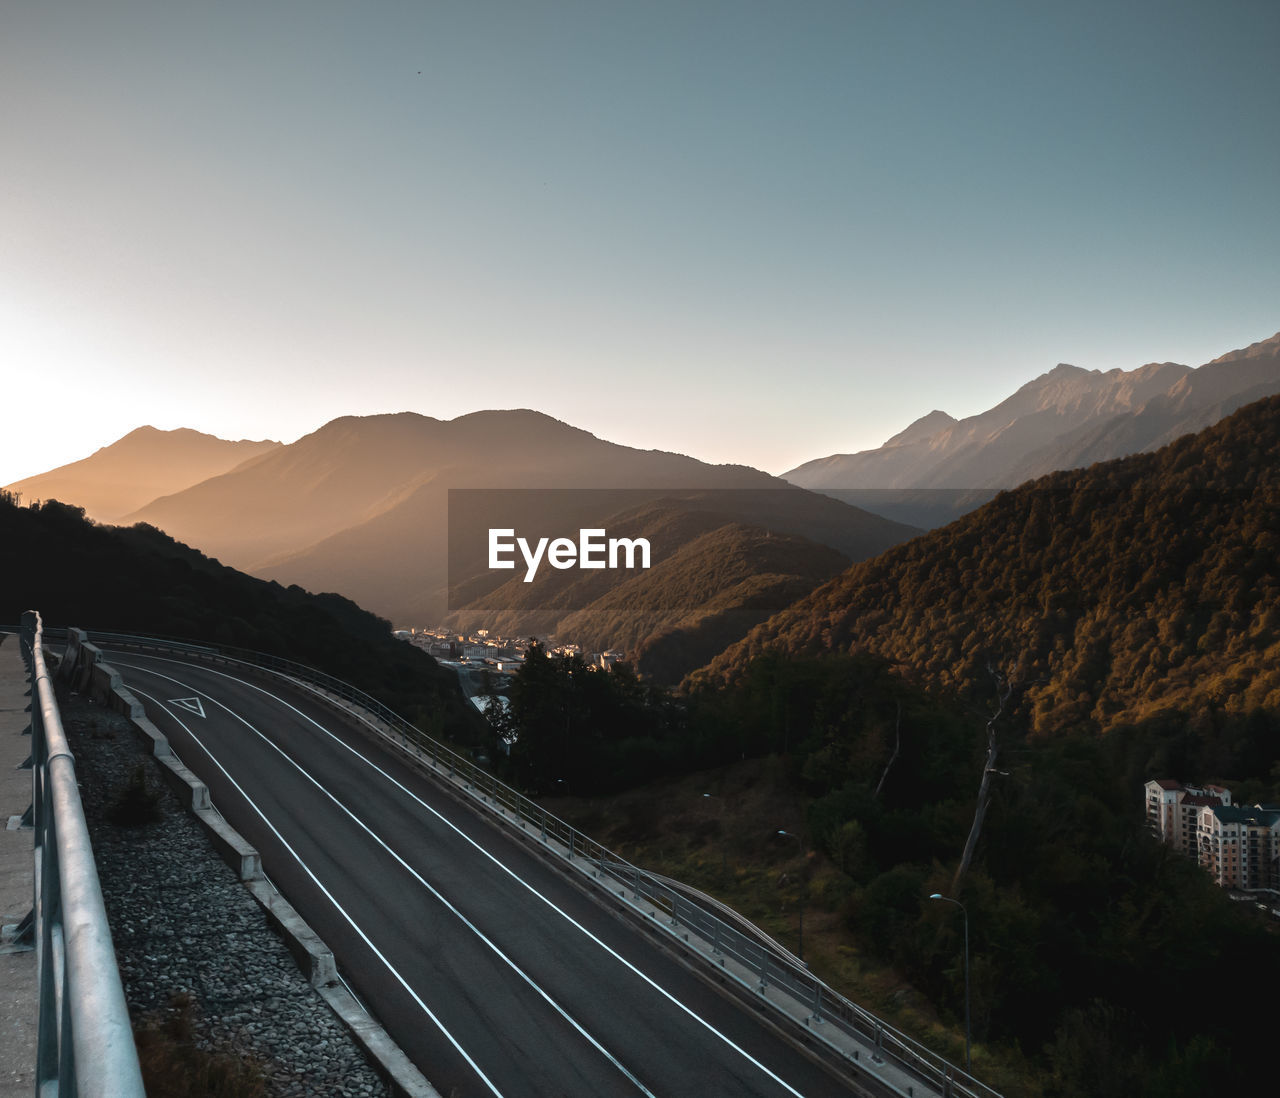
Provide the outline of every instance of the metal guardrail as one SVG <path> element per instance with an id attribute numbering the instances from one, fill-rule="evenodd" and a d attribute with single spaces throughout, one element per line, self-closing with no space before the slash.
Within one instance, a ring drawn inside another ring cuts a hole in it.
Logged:
<path id="1" fill-rule="evenodd" d="M 939 1094 L 959 1098 L 1001 1098 L 999 1093 L 826 985 L 784 949 L 771 945 L 762 931 L 750 936 L 657 876 L 627 862 L 590 837 L 556 817 L 470 759 L 419 730 L 382 703 L 352 685 L 306 665 L 267 654 L 225 646 L 93 630 L 94 642 L 119 647 L 170 651 L 209 660 L 267 670 L 307 684 L 369 712 L 384 725 L 395 742 L 409 754 L 446 777 L 457 780 L 517 826 L 537 832 L 543 841 L 560 843 L 570 859 L 581 858 L 601 874 L 663 911 L 671 922 L 683 926 L 711 944 L 713 953 L 733 960 L 756 975 L 761 987 L 772 985 L 786 991 L 794 1000 L 808 1005 L 815 1021 L 833 1026 L 867 1044 L 879 1056 L 891 1056 Z"/>
<path id="2" fill-rule="evenodd" d="M 29 610 L 23 617 L 21 638 L 32 681 L 32 741 L 36 959 L 39 994 L 35 1091 L 40 1098 L 133 1098 L 145 1095 L 141 1073 L 76 780 L 74 760 L 68 748 L 51 679 L 44 660 L 42 623 L 39 613 Z"/>

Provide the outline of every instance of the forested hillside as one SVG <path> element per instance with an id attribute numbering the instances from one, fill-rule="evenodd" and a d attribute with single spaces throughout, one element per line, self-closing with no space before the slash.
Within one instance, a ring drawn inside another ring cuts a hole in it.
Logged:
<path id="1" fill-rule="evenodd" d="M 313 593 L 253 578 L 219 564 L 149 526 L 120 527 L 98 526 L 86 520 L 81 509 L 53 501 L 27 507 L 19 506 L 11 495 L 0 492 L 0 621 L 15 625 L 24 609 L 40 610 L 46 625 L 147 633 L 230 645 L 285 656 L 348 680 L 437 734 L 464 733 L 475 727 L 475 716 L 458 691 L 456 678 L 421 651 L 391 637 L 389 624 L 338 595 Z"/>
<path id="2" fill-rule="evenodd" d="M 1052 475 L 1005 493 L 959 521 L 857 565 L 759 627 L 712 663 L 705 677 L 732 680 L 752 657 L 772 648 L 797 655 L 867 649 L 900 664 L 921 682 L 976 699 L 993 697 L 999 674 L 1015 687 L 1013 702 L 1031 734 L 1107 729 L 1177 710 L 1202 730 L 1258 712 L 1280 710 L 1280 398 L 1269 398 L 1159 451 Z"/>
<path id="3" fill-rule="evenodd" d="M 654 567 L 621 578 L 614 572 L 574 570 L 559 572 L 544 568 L 533 584 L 524 584 L 520 576 L 458 610 L 445 621 L 450 628 L 465 631 L 486 627 L 505 635 L 555 635 L 575 641 L 588 651 L 623 650 L 641 675 L 654 682 L 673 685 L 770 616 L 845 569 L 851 559 L 833 548 L 800 536 L 771 531 L 739 522 L 721 513 L 684 510 L 679 500 L 657 502 L 607 524 L 611 535 L 646 538 L 652 543 Z"/>

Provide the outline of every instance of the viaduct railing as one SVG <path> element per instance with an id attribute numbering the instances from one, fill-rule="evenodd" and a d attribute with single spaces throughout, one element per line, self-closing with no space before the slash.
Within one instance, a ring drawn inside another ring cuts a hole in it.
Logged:
<path id="1" fill-rule="evenodd" d="M 29 610 L 23 617 L 20 638 L 32 681 L 31 699 L 34 854 L 34 902 L 33 915 L 38 985 L 36 1092 L 39 1098 L 141 1098 L 145 1092 L 76 779 L 74 760 L 68 748 L 51 679 L 44 659 L 42 622 L 39 613 Z"/>

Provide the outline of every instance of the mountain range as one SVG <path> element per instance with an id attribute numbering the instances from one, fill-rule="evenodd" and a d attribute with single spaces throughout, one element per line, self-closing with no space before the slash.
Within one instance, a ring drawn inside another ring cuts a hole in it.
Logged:
<path id="1" fill-rule="evenodd" d="M 483 411 L 446 421 L 412 413 L 338 418 L 291 444 L 221 440 L 194 431 L 141 428 L 85 459 L 9 486 L 29 498 L 61 498 L 105 522 L 146 523 L 244 572 L 315 591 L 337 591 L 401 625 L 447 623 L 460 629 L 487 627 L 507 633 L 557 633 L 592 646 L 625 648 L 659 679 L 678 679 L 790 602 L 841 571 L 990 500 L 1003 487 L 1056 467 L 1073 468 L 1160 445 L 1216 421 L 1257 395 L 1280 390 L 1279 335 L 1194 369 L 1169 362 L 1104 373 L 1060 365 L 984 413 L 961 420 L 932 411 L 875 450 L 811 461 L 778 479 L 746 466 L 710 465 L 680 454 L 621 446 L 532 410 Z M 486 528 L 516 525 L 524 535 L 556 537 L 590 526 L 654 542 L 659 566 L 641 575 L 543 569 L 532 583 L 488 567 L 482 548 Z"/>
<path id="2" fill-rule="evenodd" d="M 687 570 L 704 577 L 716 571 L 716 561 L 693 562 L 699 550 L 684 543 L 724 526 L 740 526 L 748 544 L 762 544 L 772 536 L 790 538 L 799 563 L 784 575 L 762 561 L 755 570 L 774 577 L 738 590 L 754 606 L 729 635 L 718 622 L 719 647 L 853 560 L 863 559 L 919 532 L 743 466 L 712 466 L 682 455 L 615 445 L 535 411 L 484 411 L 446 421 L 410 413 L 337 419 L 290 445 L 262 444 L 249 457 L 227 450 L 217 472 L 209 476 L 194 458 L 184 464 L 158 452 L 150 460 L 169 467 L 166 484 L 177 488 L 115 518 L 123 524 L 145 523 L 242 571 L 311 590 L 338 592 L 401 624 L 434 624 L 505 583 L 513 573 L 489 572 L 484 552 L 457 552 L 467 530 L 498 526 L 519 526 L 521 535 L 572 536 L 582 527 L 616 527 L 653 535 L 660 556 L 680 553 L 662 572 L 667 609 L 649 620 L 653 628 L 673 629 L 711 599 L 720 613 L 735 609 L 729 588 L 744 578 L 729 568 L 721 580 L 674 597 L 671 576 Z M 569 611 L 600 648 L 611 645 L 599 623 L 617 619 L 607 599 L 593 618 L 589 605 L 632 577 L 618 572 L 571 573 L 581 582 L 566 598 L 562 581 L 570 574 L 544 568 L 537 582 L 504 590 L 500 626 L 510 633 L 552 632 Z M 185 438 L 144 428 L 80 463 L 83 483 L 108 481 L 136 455 L 142 442 L 181 444 Z M 714 653 L 703 642 L 670 671 L 675 680 Z M 66 502 L 83 505 L 86 498 L 70 480 Z M 207 437 L 188 432 L 187 440 L 203 454 Z M 494 628 L 480 613 L 455 618 Z M 142 477 L 134 499 L 157 482 Z M 185 470 L 195 482 L 175 485 Z M 627 643 L 645 639 L 631 629 Z"/>
<path id="3" fill-rule="evenodd" d="M 1268 339 L 1223 355 L 1196 369 L 1174 363 L 1151 363 L 1132 370 L 1090 371 L 1063 364 L 1032 380 L 990 410 L 959 420 L 935 409 L 875 449 L 811 460 L 783 474 L 790 482 L 917 525 L 937 526 L 989 500 L 996 491 L 1057 470 L 1080 468 L 1133 453 L 1148 452 L 1212 424 L 1249 402 L 1280 392 L 1280 333 Z"/>

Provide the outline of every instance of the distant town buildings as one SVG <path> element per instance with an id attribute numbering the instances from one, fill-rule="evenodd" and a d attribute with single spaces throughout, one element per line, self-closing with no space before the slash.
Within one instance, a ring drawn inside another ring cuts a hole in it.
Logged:
<path id="1" fill-rule="evenodd" d="M 1144 784 L 1144 798 L 1148 824 L 1155 835 L 1178 851 L 1196 859 L 1221 887 L 1243 891 L 1280 891 L 1280 805 L 1233 806 L 1230 791 L 1220 786 L 1189 787 L 1168 779 L 1155 779 Z"/>
<path id="2" fill-rule="evenodd" d="M 503 638 L 483 629 L 472 635 L 451 632 L 441 628 L 425 629 L 397 629 L 393 635 L 418 647 L 448 666 L 476 671 L 487 669 L 499 675 L 517 674 L 524 662 L 529 642 L 527 638 Z M 625 657 L 623 652 L 612 650 L 597 653 L 587 652 L 573 642 L 548 647 L 548 654 L 558 656 L 578 656 L 593 667 L 608 671 Z"/>

